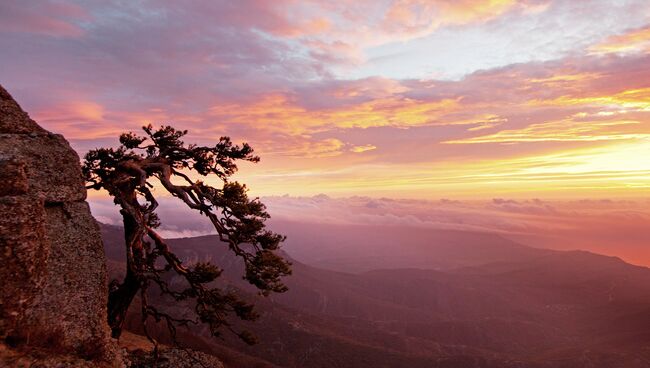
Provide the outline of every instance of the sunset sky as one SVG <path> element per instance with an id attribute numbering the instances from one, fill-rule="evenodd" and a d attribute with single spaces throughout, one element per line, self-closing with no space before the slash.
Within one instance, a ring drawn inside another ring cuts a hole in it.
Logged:
<path id="1" fill-rule="evenodd" d="M 471 198 L 514 197 L 575 198 L 644 197 L 650 190 L 650 9 L 649 1 L 498 1 L 465 0 L 327 1 L 316 0 L 238 1 L 9 1 L 0 2 L 0 81 L 45 128 L 64 134 L 78 151 L 114 143 L 119 132 L 137 129 L 145 123 L 168 123 L 191 131 L 188 140 L 209 144 L 223 134 L 250 143 L 263 158 L 259 165 L 243 168 L 239 177 L 261 195 L 362 195 L 419 198 Z"/>
<path id="2" fill-rule="evenodd" d="M 353 1 L 294 0 L 254 1 L 8 1 L 0 2 L 0 81 L 38 122 L 51 131 L 64 134 L 82 156 L 89 148 L 116 145 L 119 133 L 148 124 L 171 124 L 191 132 L 185 141 L 210 144 L 223 135 L 249 142 L 263 158 L 258 165 L 243 165 L 236 178 L 248 184 L 253 195 L 261 195 L 275 220 L 419 226 L 496 232 L 530 245 L 562 249 L 585 249 L 621 257 L 632 263 L 650 265 L 650 12 L 650 2 L 643 0 L 619 1 L 532 0 L 528 1 L 435 0 Z M 173 205 L 161 207 L 167 236 L 194 235 L 211 231 Z M 118 211 L 105 194 L 91 192 L 93 212 L 101 222 L 119 222 Z"/>

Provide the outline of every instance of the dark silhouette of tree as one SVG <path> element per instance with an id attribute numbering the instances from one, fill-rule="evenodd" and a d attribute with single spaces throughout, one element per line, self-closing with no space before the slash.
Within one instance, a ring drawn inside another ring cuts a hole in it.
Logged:
<path id="1" fill-rule="evenodd" d="M 175 342 L 176 327 L 206 322 L 214 336 L 219 336 L 221 328 L 227 328 L 248 343 L 254 343 L 254 337 L 247 331 L 234 331 L 226 317 L 233 314 L 244 320 L 253 320 L 257 317 L 252 304 L 243 301 L 234 291 L 216 287 L 212 282 L 220 276 L 222 270 L 211 263 L 184 264 L 155 230 L 160 224 L 155 211 L 158 204 L 151 189 L 156 181 L 167 191 L 190 208 L 206 216 L 215 228 L 222 243 L 216 246 L 227 246 L 234 254 L 242 259 L 245 266 L 244 278 L 264 295 L 287 290 L 280 277 L 290 274 L 290 264 L 275 253 L 284 237 L 265 229 L 265 221 L 269 216 L 259 199 L 248 199 L 246 185 L 229 181 L 229 177 L 237 171 L 236 160 L 258 162 L 259 158 L 248 144 L 234 145 L 228 137 L 223 137 L 212 147 L 185 144 L 181 139 L 187 132 L 164 126 L 156 130 L 150 125 L 143 128 L 145 136 L 128 133 L 121 134 L 119 148 L 101 148 L 89 151 L 84 158 L 83 169 L 88 188 L 107 190 L 119 207 L 123 218 L 126 246 L 127 273 L 123 281 L 111 283 L 108 301 L 108 321 L 114 337 L 120 336 L 127 311 L 136 295 L 140 294 L 142 319 L 145 332 L 148 318 L 165 323 Z M 195 316 L 189 318 L 172 315 L 150 304 L 147 291 L 154 285 L 164 294 L 178 302 L 192 305 Z M 190 178 L 192 172 L 203 176 L 214 175 L 224 184 L 220 189 Z M 166 276 L 170 272 L 185 279 L 185 288 L 170 287 Z"/>

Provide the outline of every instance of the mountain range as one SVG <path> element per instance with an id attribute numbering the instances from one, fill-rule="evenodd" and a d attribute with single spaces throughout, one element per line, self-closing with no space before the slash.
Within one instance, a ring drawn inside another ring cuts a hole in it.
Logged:
<path id="1" fill-rule="evenodd" d="M 385 227 L 289 223 L 285 222 L 273 226 L 289 236 L 284 248 L 286 257 L 292 260 L 293 275 L 285 279 L 290 291 L 262 299 L 241 279 L 242 265 L 214 235 L 169 240 L 175 251 L 185 262 L 210 261 L 225 269 L 221 282 L 237 288 L 256 303 L 261 319 L 253 323 L 234 322 L 236 326 L 248 328 L 260 338 L 260 344 L 248 346 L 228 334 L 219 339 L 211 338 L 203 326 L 182 332 L 182 339 L 188 346 L 216 355 L 229 367 L 538 367 L 542 368 L 617 367 L 650 367 L 650 269 L 628 264 L 619 259 L 582 251 L 558 251 L 527 247 L 495 234 L 407 227 Z M 103 224 L 102 232 L 111 274 L 118 278 L 125 268 L 122 228 Z M 140 333 L 138 315 L 134 311 L 127 328 Z M 158 335 L 165 340 L 161 328 Z"/>

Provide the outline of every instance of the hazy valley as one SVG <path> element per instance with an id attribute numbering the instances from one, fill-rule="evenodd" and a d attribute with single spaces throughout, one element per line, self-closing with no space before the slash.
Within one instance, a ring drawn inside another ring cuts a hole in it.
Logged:
<path id="1" fill-rule="evenodd" d="M 527 247 L 497 235 L 475 232 L 398 227 L 388 228 L 348 225 L 311 225 L 284 221 L 273 226 L 288 235 L 285 250 L 293 263 L 293 275 L 287 278 L 288 292 L 266 298 L 254 297 L 252 288 L 241 281 L 241 266 L 213 236 L 177 239 L 170 242 L 187 262 L 211 260 L 226 269 L 221 281 L 248 292 L 258 305 L 262 319 L 246 326 L 259 336 L 261 343 L 250 348 L 226 333 L 223 340 L 215 340 L 199 327 L 184 337 L 190 346 L 214 353 L 232 367 L 254 366 L 312 367 L 647 367 L 650 361 L 650 335 L 645 328 L 650 322 L 650 269 L 627 264 L 619 259 L 581 251 L 557 251 Z M 111 273 L 116 276 L 123 267 L 122 233 L 118 227 L 104 225 L 102 229 Z M 139 318 L 134 314 L 132 328 L 138 329 Z"/>

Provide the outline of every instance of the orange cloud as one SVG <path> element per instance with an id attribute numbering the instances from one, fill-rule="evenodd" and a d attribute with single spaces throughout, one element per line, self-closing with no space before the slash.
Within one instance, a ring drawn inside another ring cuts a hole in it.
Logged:
<path id="1" fill-rule="evenodd" d="M 46 124 L 56 124 L 61 129 L 66 131 L 66 133 L 73 137 L 95 137 L 103 131 L 106 132 L 106 127 L 99 128 L 97 123 L 103 121 L 105 114 L 105 110 L 103 106 L 93 101 L 81 100 L 74 100 L 65 103 L 35 111 L 34 114 L 35 118 Z M 87 128 L 92 125 L 92 129 Z"/>
<path id="2" fill-rule="evenodd" d="M 356 146 L 355 146 L 350 149 L 351 152 L 358 153 L 362 153 L 368 151 L 375 150 L 377 147 L 373 145 L 369 144 L 366 145 Z"/>
<path id="3" fill-rule="evenodd" d="M 592 73 L 585 73 L 563 74 L 557 74 L 539 78 L 532 78 L 528 79 L 528 82 L 533 83 L 537 83 L 541 84 L 545 86 L 555 86 L 568 83 L 573 84 L 580 82 L 584 82 L 592 80 L 602 76 L 598 73 Z"/>
<path id="4" fill-rule="evenodd" d="M 524 128 L 515 130 L 504 130 L 494 134 L 457 140 L 446 141 L 445 143 L 456 144 L 485 143 L 507 143 L 530 142 L 559 141 L 603 141 L 629 139 L 637 139 L 650 138 L 650 128 L 646 133 L 638 132 L 638 129 L 631 132 L 615 130 L 617 128 L 631 124 L 642 125 L 639 121 L 584 121 L 562 120 L 552 122 L 533 124 Z"/>
<path id="5" fill-rule="evenodd" d="M 444 116 L 458 110 L 460 106 L 458 99 L 445 99 L 434 101 L 421 101 L 396 96 L 373 100 L 354 105 L 331 109 L 308 109 L 299 105 L 283 94 L 272 94 L 263 96 L 257 101 L 247 105 L 242 104 L 220 105 L 211 108 L 211 116 L 223 121 L 251 125 L 264 130 L 275 131 L 297 135 L 302 134 L 307 134 L 326 129 L 339 128 L 363 128 L 389 126 L 394 127 L 403 127 L 424 125 L 432 123 Z"/>
<path id="6" fill-rule="evenodd" d="M 591 96 L 567 95 L 556 98 L 543 100 L 532 100 L 527 103 L 530 106 L 578 106 L 582 105 L 599 107 L 608 111 L 620 112 L 641 111 L 650 111 L 650 88 L 634 89 L 626 90 L 610 95 L 600 95 L 596 94 L 598 91 L 584 91 L 583 94 L 594 94 Z"/>
<path id="7" fill-rule="evenodd" d="M 293 37 L 301 37 L 315 35 L 328 31 L 332 25 L 329 19 L 322 17 L 316 17 L 318 18 L 313 18 L 306 21 L 295 24 L 284 23 L 281 27 L 270 29 L 270 32 L 278 36 Z"/>
<path id="8" fill-rule="evenodd" d="M 400 0 L 392 3 L 385 14 L 382 24 L 383 31 L 409 37 L 415 37 L 427 34 L 444 25 L 461 25 L 485 21 L 496 17 L 515 7 L 517 3 L 515 0 L 475 0 L 453 1 L 407 0 Z"/>
<path id="9" fill-rule="evenodd" d="M 338 156 L 342 154 L 345 146 L 345 143 L 338 139 L 332 138 L 314 141 L 313 140 L 303 139 L 294 140 L 290 145 L 286 145 L 284 149 L 273 151 L 267 151 L 266 154 L 305 158 L 322 158 Z"/>
<path id="10" fill-rule="evenodd" d="M 593 54 L 625 53 L 642 52 L 647 53 L 650 49 L 650 25 L 642 28 L 629 31 L 629 32 L 619 35 L 610 36 L 602 42 L 589 48 L 589 51 Z"/>

